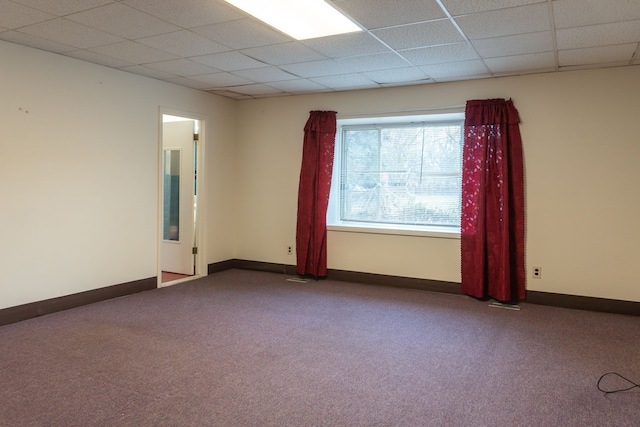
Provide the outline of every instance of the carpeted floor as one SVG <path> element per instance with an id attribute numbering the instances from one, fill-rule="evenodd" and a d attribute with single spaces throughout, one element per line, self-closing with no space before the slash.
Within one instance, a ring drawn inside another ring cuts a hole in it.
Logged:
<path id="1" fill-rule="evenodd" d="M 605 395 L 595 385 L 604 372 L 615 371 L 631 379 L 640 380 L 640 317 L 627 316 L 522 304 L 519 311 L 489 307 L 489 303 L 461 296 L 330 281 L 295 283 L 278 274 L 229 269 L 202 279 L 103 302 L 0 327 L 0 426 L 640 426 L 640 389 Z M 602 385 L 610 389 L 627 386 L 610 376 Z"/>

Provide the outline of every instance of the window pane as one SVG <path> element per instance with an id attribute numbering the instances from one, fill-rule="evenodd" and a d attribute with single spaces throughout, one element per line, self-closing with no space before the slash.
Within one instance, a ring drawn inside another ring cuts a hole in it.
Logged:
<path id="1" fill-rule="evenodd" d="M 341 221 L 386 223 L 390 224 L 459 226 L 460 215 L 461 164 L 462 142 L 462 123 L 423 125 L 383 126 L 372 129 L 360 128 L 344 129 L 343 136 L 340 206 Z"/>
<path id="2" fill-rule="evenodd" d="M 164 201 L 163 236 L 163 240 L 179 241 L 180 205 L 180 150 L 170 150 L 164 150 Z"/>

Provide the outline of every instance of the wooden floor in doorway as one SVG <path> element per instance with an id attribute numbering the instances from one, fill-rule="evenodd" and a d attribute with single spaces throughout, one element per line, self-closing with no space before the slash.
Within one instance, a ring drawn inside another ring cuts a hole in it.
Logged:
<path id="1" fill-rule="evenodd" d="M 163 271 L 162 274 L 162 283 L 164 283 L 181 279 L 189 277 L 191 277 L 191 275 L 180 274 L 171 272 L 167 272 Z"/>

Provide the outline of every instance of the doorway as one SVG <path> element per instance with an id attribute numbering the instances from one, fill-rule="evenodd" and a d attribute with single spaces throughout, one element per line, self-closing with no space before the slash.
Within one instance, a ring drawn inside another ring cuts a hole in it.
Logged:
<path id="1" fill-rule="evenodd" d="M 166 286 L 198 277 L 199 257 L 199 244 L 198 198 L 200 191 L 198 180 L 200 173 L 201 131 L 201 120 L 186 115 L 162 113 L 161 118 L 160 186 L 160 217 L 158 258 L 159 262 L 159 286 Z"/>

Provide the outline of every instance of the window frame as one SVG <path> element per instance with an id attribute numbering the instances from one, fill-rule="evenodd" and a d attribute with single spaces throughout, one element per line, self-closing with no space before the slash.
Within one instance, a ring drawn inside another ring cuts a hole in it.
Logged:
<path id="1" fill-rule="evenodd" d="M 344 221 L 340 220 L 340 183 L 343 153 L 342 135 L 344 127 L 389 126 L 413 124 L 422 124 L 459 123 L 463 125 L 464 119 L 464 112 L 446 113 L 422 115 L 410 115 L 379 117 L 367 117 L 345 118 L 337 120 L 337 128 L 332 179 L 327 216 L 327 229 L 331 231 L 412 236 L 456 239 L 460 239 L 460 227 L 444 226 L 429 226 L 364 222 Z"/>

